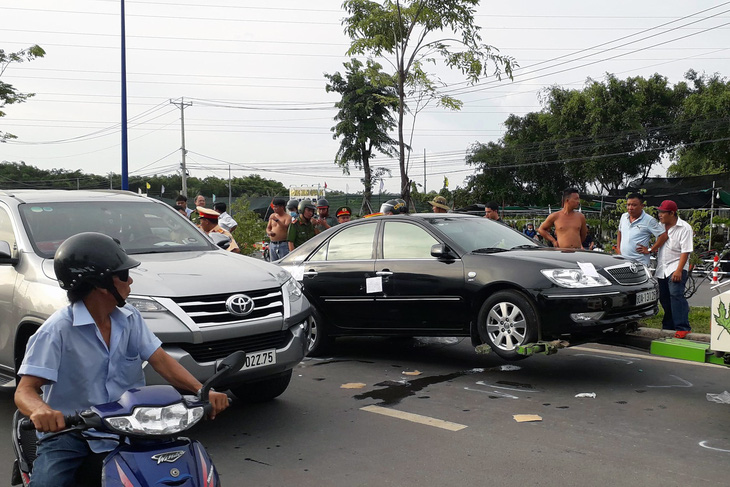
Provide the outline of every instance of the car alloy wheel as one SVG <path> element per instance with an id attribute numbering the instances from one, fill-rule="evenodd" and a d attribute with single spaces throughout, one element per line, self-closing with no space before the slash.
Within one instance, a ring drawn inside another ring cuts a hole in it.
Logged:
<path id="1" fill-rule="evenodd" d="M 510 360 L 525 358 L 516 351 L 519 346 L 535 342 L 537 334 L 537 317 L 532 305 L 523 294 L 513 290 L 499 291 L 488 298 L 483 305 L 479 313 L 478 326 L 479 335 L 483 342 L 488 343 L 493 350 L 501 357 Z"/>
<path id="2" fill-rule="evenodd" d="M 329 352 L 333 347 L 334 339 L 327 334 L 325 329 L 326 325 L 321 315 L 314 307 L 312 310 L 312 314 L 309 319 L 309 325 L 310 329 L 307 341 L 307 356 L 320 356 Z"/>

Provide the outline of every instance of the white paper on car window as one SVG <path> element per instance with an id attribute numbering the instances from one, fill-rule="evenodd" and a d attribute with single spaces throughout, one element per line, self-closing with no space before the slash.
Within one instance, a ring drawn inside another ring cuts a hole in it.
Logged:
<path id="1" fill-rule="evenodd" d="M 378 277 L 366 278 L 366 293 L 375 293 L 382 292 L 383 289 L 382 284 L 382 276 L 376 276 Z"/>
<path id="2" fill-rule="evenodd" d="M 586 276 L 591 277 L 600 277 L 597 271 L 592 263 L 585 263 L 579 262 L 577 263 Z"/>

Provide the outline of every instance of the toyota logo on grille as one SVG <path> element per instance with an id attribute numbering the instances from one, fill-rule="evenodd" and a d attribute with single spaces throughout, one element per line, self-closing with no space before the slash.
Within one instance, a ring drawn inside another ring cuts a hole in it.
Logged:
<path id="1" fill-rule="evenodd" d="M 254 309 L 254 302 L 252 298 L 244 294 L 236 294 L 229 297 L 226 302 L 226 309 L 232 314 L 238 316 L 245 316 L 251 313 Z"/>
<path id="2" fill-rule="evenodd" d="M 630 271 L 633 273 L 637 273 L 638 271 L 638 267 L 635 262 L 634 264 L 633 261 L 629 266 Z"/>

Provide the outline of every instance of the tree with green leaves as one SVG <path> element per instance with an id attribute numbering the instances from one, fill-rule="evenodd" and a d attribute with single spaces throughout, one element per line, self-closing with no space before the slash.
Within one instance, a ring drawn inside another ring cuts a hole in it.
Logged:
<path id="1" fill-rule="evenodd" d="M 682 106 L 677 121 L 683 129 L 683 145 L 675 154 L 675 161 L 668 169 L 668 175 L 677 177 L 720 173 L 730 171 L 730 141 L 727 136 L 730 131 L 730 81 L 718 75 L 701 75 L 691 70 L 685 74 L 687 92 L 682 102 Z"/>
<path id="2" fill-rule="evenodd" d="M 475 8 L 480 0 L 387 0 L 380 2 L 369 0 L 345 0 L 343 6 L 348 15 L 343 21 L 345 31 L 352 40 L 348 55 L 370 54 L 384 59 L 393 66 L 398 98 L 398 126 L 400 184 L 402 197 L 409 201 L 410 183 L 405 157 L 406 147 L 404 132 L 407 86 L 415 86 L 419 81 L 414 75 L 414 67 L 422 66 L 424 62 L 436 63 L 436 54 L 441 57 L 446 66 L 460 70 L 472 84 L 490 73 L 490 66 L 494 66 L 491 73 L 499 78 L 504 73 L 511 77 L 514 61 L 511 57 L 497 54 L 495 48 L 482 43 L 479 26 L 475 24 Z"/>
<path id="3" fill-rule="evenodd" d="M 364 187 L 364 205 L 370 208 L 373 182 L 390 171 L 384 168 L 372 168 L 370 162 L 376 155 L 375 151 L 391 156 L 396 154 L 397 141 L 390 137 L 389 133 L 395 126 L 395 120 L 391 112 L 399 105 L 393 78 L 382 71 L 381 65 L 368 59 L 366 67 L 357 58 L 343 64 L 346 69 L 344 76 L 338 72 L 324 75 L 330 81 L 326 86 L 326 91 L 339 93 L 342 99 L 334 104 L 339 110 L 334 118 L 337 123 L 331 130 L 335 139 L 341 138 L 339 148 L 334 162 L 341 167 L 344 174 L 350 174 L 350 165 L 364 172 L 362 180 Z"/>
<path id="4" fill-rule="evenodd" d="M 544 109 L 521 116 L 511 115 L 505 121 L 506 133 L 498 142 L 474 145 L 466 161 L 482 170 L 470 178 L 469 186 L 482 201 L 491 198 L 515 203 L 544 205 L 558 203 L 561 190 L 572 185 L 584 192 L 605 192 L 623 188 L 632 179 L 648 177 L 650 171 L 667 155 L 671 155 L 685 132 L 675 123 L 681 107 L 684 90 L 683 85 L 671 87 L 665 77 L 656 74 L 648 78 L 630 77 L 623 80 L 609 74 L 603 82 L 589 79 L 584 88 L 579 90 L 553 86 L 546 89 L 541 100 Z"/>
<path id="5" fill-rule="evenodd" d="M 248 200 L 244 198 L 238 198 L 231 206 L 229 210 L 231 214 L 235 214 L 237 225 L 232 234 L 239 246 L 242 255 L 251 255 L 257 250 L 254 244 L 263 240 L 266 236 L 266 228 L 267 222 L 261 219 L 254 211 L 250 209 L 250 204 Z"/>
<path id="6" fill-rule="evenodd" d="M 34 45 L 28 48 L 15 52 L 6 53 L 4 49 L 0 49 L 0 76 L 2 76 L 8 66 L 14 63 L 21 63 L 25 61 L 30 61 L 45 55 L 45 51 L 39 45 Z M 35 94 L 33 93 L 21 93 L 15 87 L 10 84 L 0 81 L 0 118 L 6 115 L 2 109 L 7 105 L 24 102 Z M 17 138 L 15 135 L 0 131 L 0 143 L 8 140 Z"/>

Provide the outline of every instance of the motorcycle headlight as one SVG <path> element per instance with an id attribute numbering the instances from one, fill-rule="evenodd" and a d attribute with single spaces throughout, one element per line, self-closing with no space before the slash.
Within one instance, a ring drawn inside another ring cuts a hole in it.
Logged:
<path id="1" fill-rule="evenodd" d="M 189 428 L 199 421 L 204 416 L 204 410 L 202 406 L 190 408 L 180 403 L 162 407 L 136 407 L 130 415 L 104 419 L 110 427 L 122 434 L 165 435 L 176 434 Z"/>
<path id="2" fill-rule="evenodd" d="M 611 285 L 610 281 L 601 275 L 593 276 L 588 275 L 579 269 L 543 269 L 541 271 L 544 276 L 552 282 L 561 287 L 570 288 L 586 288 L 607 286 Z"/>

